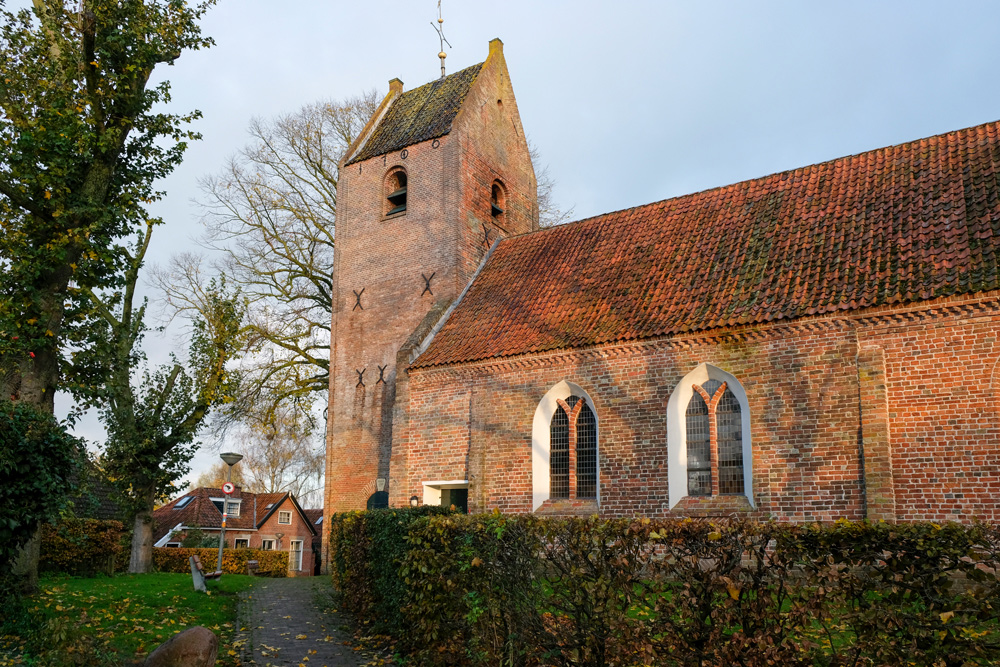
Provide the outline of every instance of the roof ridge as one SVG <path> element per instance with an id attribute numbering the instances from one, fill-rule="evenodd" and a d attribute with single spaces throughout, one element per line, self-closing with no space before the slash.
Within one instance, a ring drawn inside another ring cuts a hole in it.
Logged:
<path id="1" fill-rule="evenodd" d="M 509 236 L 501 240 L 510 240 L 538 234 L 628 212 L 643 209 L 657 204 L 689 198 L 722 190 L 739 185 L 761 182 L 775 177 L 833 164 L 838 162 L 870 155 L 877 152 L 898 149 L 947 136 L 979 129 L 992 125 L 1000 125 L 999 119 L 940 133 L 912 140 L 875 148 L 793 168 L 774 172 L 764 175 L 720 185 L 657 200 L 643 204 L 635 205 L 598 214 L 556 225 Z"/>

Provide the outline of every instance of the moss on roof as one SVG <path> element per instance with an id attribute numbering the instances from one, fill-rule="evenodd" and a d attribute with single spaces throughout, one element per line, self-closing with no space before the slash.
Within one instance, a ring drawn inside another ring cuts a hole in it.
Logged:
<path id="1" fill-rule="evenodd" d="M 405 147 L 446 135 L 450 132 L 452 123 L 484 63 L 480 63 L 404 93 L 391 105 L 359 152 L 346 164 L 351 164 L 401 149 Z"/>

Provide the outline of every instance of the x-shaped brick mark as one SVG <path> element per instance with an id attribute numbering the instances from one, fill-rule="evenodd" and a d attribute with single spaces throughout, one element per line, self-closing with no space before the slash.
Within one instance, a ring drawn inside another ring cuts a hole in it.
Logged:
<path id="1" fill-rule="evenodd" d="M 429 277 L 421 273 L 421 275 L 425 283 L 425 289 L 421 292 L 421 296 L 426 293 L 433 295 L 431 288 L 431 281 L 435 276 L 437 272 L 433 272 Z"/>
<path id="2" fill-rule="evenodd" d="M 356 387 L 365 387 L 364 378 L 364 374 L 367 369 L 366 368 L 358 370 L 356 369 L 355 371 L 358 376 L 358 381 Z"/>
<path id="3" fill-rule="evenodd" d="M 385 383 L 384 373 L 387 368 L 387 365 L 383 366 L 377 366 L 379 370 L 379 377 L 376 383 L 376 385 L 381 383 Z"/>
<path id="4" fill-rule="evenodd" d="M 359 308 L 364 309 L 361 303 L 361 297 L 366 288 L 361 288 L 360 292 L 356 290 L 352 290 L 356 298 L 356 302 L 351 311 L 355 310 Z"/>

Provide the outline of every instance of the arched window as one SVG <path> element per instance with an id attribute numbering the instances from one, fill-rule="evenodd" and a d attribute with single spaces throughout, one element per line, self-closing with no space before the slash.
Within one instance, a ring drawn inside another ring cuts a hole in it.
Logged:
<path id="1" fill-rule="evenodd" d="M 686 496 L 745 495 L 753 506 L 750 430 L 746 393 L 735 377 L 713 366 L 702 364 L 678 383 L 668 403 L 669 495 L 671 508 Z"/>
<path id="2" fill-rule="evenodd" d="M 385 216 L 391 216 L 405 212 L 407 207 L 407 176 L 405 170 L 401 168 L 396 168 L 387 175 L 385 186 Z"/>
<path id="3" fill-rule="evenodd" d="M 504 185 L 499 181 L 494 181 L 491 190 L 491 216 L 494 221 L 502 225 L 504 220 L 506 204 L 506 200 Z"/>
<path id="4" fill-rule="evenodd" d="M 550 499 L 576 499 L 599 500 L 598 419 L 591 399 L 583 389 L 576 385 L 563 381 L 551 389 L 540 402 L 535 414 L 532 436 L 532 465 L 533 511 Z"/>

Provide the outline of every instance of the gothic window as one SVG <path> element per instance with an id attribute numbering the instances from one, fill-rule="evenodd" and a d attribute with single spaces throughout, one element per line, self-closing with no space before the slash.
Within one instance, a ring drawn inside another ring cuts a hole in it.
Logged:
<path id="1" fill-rule="evenodd" d="M 577 498 L 594 499 L 597 494 L 597 438 L 596 417 L 588 404 L 584 401 L 576 422 L 576 471 L 577 483 L 576 494 Z"/>
<path id="2" fill-rule="evenodd" d="M 532 435 L 532 508 L 537 511 L 546 501 L 559 499 L 600 501 L 599 421 L 593 402 L 585 390 L 574 384 L 563 380 L 549 390 L 539 403 L 534 416 Z"/>
<path id="3" fill-rule="evenodd" d="M 701 364 L 681 380 L 669 398 L 667 411 L 669 499 L 672 508 L 686 496 L 705 497 L 728 495 L 744 495 L 754 507 L 751 471 L 752 452 L 749 414 L 746 391 L 734 376 L 711 365 Z"/>
<path id="4" fill-rule="evenodd" d="M 407 208 L 407 176 L 405 171 L 401 168 L 396 168 L 389 173 L 386 180 L 385 191 L 385 216 L 391 216 L 405 212 Z"/>
<path id="5" fill-rule="evenodd" d="M 499 224 L 503 223 L 506 205 L 504 187 L 500 181 L 494 181 L 491 190 L 491 216 L 493 220 Z"/>
<path id="6" fill-rule="evenodd" d="M 571 458 L 575 458 L 575 497 L 582 499 L 593 499 L 597 497 L 597 423 L 595 414 L 585 400 L 573 395 L 560 402 L 553 415 L 550 425 L 550 498 L 570 498 L 571 482 L 570 478 Z M 571 438 L 571 427 L 576 437 Z"/>
<path id="7" fill-rule="evenodd" d="M 709 411 L 706 403 L 699 393 L 694 393 L 688 405 L 686 414 L 687 446 L 688 495 L 711 495 L 711 463 Z"/>
<path id="8" fill-rule="evenodd" d="M 550 498 L 569 498 L 569 419 L 562 406 L 558 406 L 552 418 L 550 429 Z"/>

